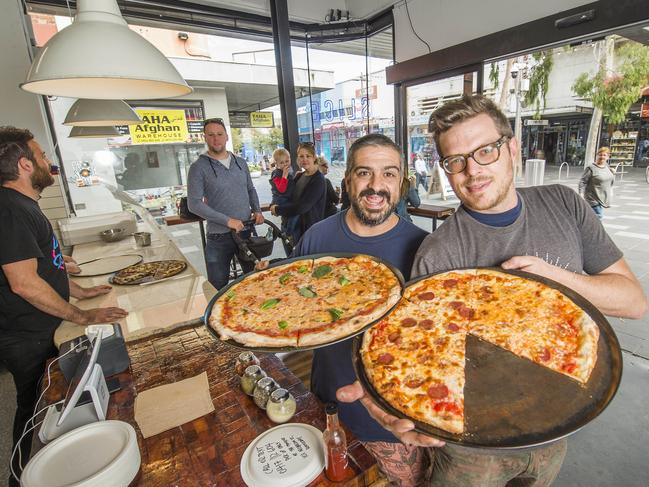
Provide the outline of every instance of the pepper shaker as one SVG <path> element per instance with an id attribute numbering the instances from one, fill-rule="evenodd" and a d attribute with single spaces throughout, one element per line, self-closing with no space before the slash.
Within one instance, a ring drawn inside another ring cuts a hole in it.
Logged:
<path id="1" fill-rule="evenodd" d="M 254 400 L 258 407 L 262 409 L 266 409 L 267 403 L 269 400 L 271 393 L 279 387 L 277 383 L 273 378 L 269 377 L 263 377 L 258 381 L 254 390 L 253 395 Z"/>

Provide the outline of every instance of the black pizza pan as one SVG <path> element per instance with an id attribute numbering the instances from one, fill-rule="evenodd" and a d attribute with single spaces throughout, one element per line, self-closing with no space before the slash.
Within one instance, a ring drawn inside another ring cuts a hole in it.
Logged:
<path id="1" fill-rule="evenodd" d="M 125 286 L 152 283 L 165 280 L 169 278 L 177 275 L 181 273 L 187 269 L 187 262 L 173 259 L 183 264 L 183 267 L 179 269 L 173 273 L 159 278 L 154 278 L 154 276 L 147 276 L 137 280 L 126 283 L 119 283 L 114 281 L 114 278 L 117 273 L 116 273 L 108 279 L 108 282 L 113 285 Z M 146 264 L 158 262 L 165 262 L 163 261 L 153 261 L 149 262 L 146 262 Z M 129 266 L 117 272 L 120 272 L 133 266 Z M 143 263 L 141 262 L 138 264 L 133 265 L 139 265 Z"/>
<path id="2" fill-rule="evenodd" d="M 385 401 L 368 380 L 360 354 L 362 336 L 356 336 L 352 344 L 352 361 L 359 380 L 370 397 L 385 411 L 397 417 L 413 420 L 416 431 L 454 444 L 471 447 L 507 450 L 515 450 L 541 446 L 571 435 L 586 425 L 604 411 L 616 394 L 621 379 L 623 366 L 621 350 L 615 333 L 605 317 L 593 304 L 574 291 L 552 280 L 528 272 L 490 267 L 483 268 L 540 282 L 563 293 L 591 317 L 599 328 L 600 336 L 598 341 L 597 362 L 585 386 L 566 376 L 541 366 L 471 335 L 467 335 L 465 375 L 465 433 L 454 434 L 408 417 Z M 436 274 L 430 274 L 408 282 L 407 287 Z"/>
<path id="3" fill-rule="evenodd" d="M 224 295 L 231 288 L 246 279 L 253 278 L 260 271 L 254 271 L 238 278 L 227 285 L 217 292 L 215 296 L 209 302 L 203 317 L 203 323 L 214 338 L 234 348 L 256 352 L 265 352 L 274 353 L 300 351 L 310 350 L 335 344 L 351 338 L 363 332 L 372 326 L 395 307 L 393 305 L 385 314 L 351 334 L 347 336 L 320 344 L 301 347 L 297 346 L 269 347 L 248 346 L 231 339 L 224 340 L 219 336 L 218 332 L 209 325 L 209 320 L 214 305 L 220 296 Z M 352 258 L 358 256 L 363 256 L 382 264 L 389 268 L 397 278 L 403 291 L 405 281 L 401 272 L 393 265 L 379 258 L 364 254 L 340 252 L 332 252 L 306 255 L 297 257 L 289 258 L 276 262 L 268 266 L 266 270 L 281 266 L 302 260 L 315 260 L 323 257 L 346 258 Z"/>

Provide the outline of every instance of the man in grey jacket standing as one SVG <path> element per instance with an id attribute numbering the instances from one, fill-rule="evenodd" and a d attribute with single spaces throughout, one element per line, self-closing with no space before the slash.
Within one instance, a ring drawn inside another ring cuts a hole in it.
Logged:
<path id="1" fill-rule="evenodd" d="M 246 161 L 229 152 L 226 148 L 228 136 L 224 121 L 220 118 L 211 118 L 204 121 L 204 135 L 208 150 L 190 166 L 188 178 L 188 207 L 191 212 L 207 220 L 207 241 L 205 250 L 208 278 L 209 282 L 219 290 L 228 283 L 230 263 L 237 249 L 230 230 L 240 232 L 244 230 L 243 221 L 254 218 L 256 224 L 263 223 L 264 219 L 260 209 L 258 197 L 252 181 Z M 241 262 L 243 272 L 252 271 L 253 264 Z"/>

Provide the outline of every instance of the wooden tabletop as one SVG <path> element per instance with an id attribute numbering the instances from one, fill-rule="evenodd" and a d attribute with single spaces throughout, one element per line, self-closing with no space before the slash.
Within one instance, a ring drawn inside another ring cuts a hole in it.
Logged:
<path id="1" fill-rule="evenodd" d="M 119 380 L 121 389 L 111 395 L 107 418 L 128 422 L 136 429 L 142 461 L 138 486 L 180 486 L 184 487 L 223 486 L 244 486 L 240 473 L 240 461 L 244 451 L 251 441 L 264 431 L 275 426 L 247 395 L 240 390 L 238 376 L 233 372 L 234 361 L 240 351 L 227 346 L 212 337 L 204 327 L 191 327 L 162 336 L 145 339 L 127 344 L 131 365 L 130 370 L 116 376 Z M 134 401 L 138 392 L 198 375 L 207 371 L 211 397 L 215 408 L 215 412 L 144 440 L 134 419 Z M 326 422 L 323 405 L 274 354 L 259 354 L 262 368 L 294 396 L 298 405 L 297 413 L 291 421 L 310 424 L 321 430 L 325 429 Z M 352 486 L 367 486 L 380 481 L 375 460 L 352 434 L 346 429 L 351 464 L 356 476 L 345 484 L 331 483 L 322 474 L 309 486 L 347 485 Z M 62 374 L 57 370 L 46 396 L 47 403 L 58 400 L 65 394 L 66 388 Z"/>

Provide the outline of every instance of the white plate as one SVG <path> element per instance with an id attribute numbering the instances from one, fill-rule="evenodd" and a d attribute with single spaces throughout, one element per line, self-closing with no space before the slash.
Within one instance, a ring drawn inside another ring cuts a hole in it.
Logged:
<path id="1" fill-rule="evenodd" d="M 267 430 L 252 441 L 243 454 L 240 466 L 241 474 L 244 481 L 249 487 L 303 487 L 315 479 L 323 471 L 325 464 L 324 443 L 321 431 L 310 425 L 299 423 L 287 423 Z"/>
<path id="2" fill-rule="evenodd" d="M 92 423 L 73 430 L 50 442 L 30 460 L 21 476 L 21 487 L 61 487 L 65 486 L 84 487 L 127 487 L 139 471 L 141 459 L 135 429 L 129 424 L 121 421 L 109 420 Z"/>

